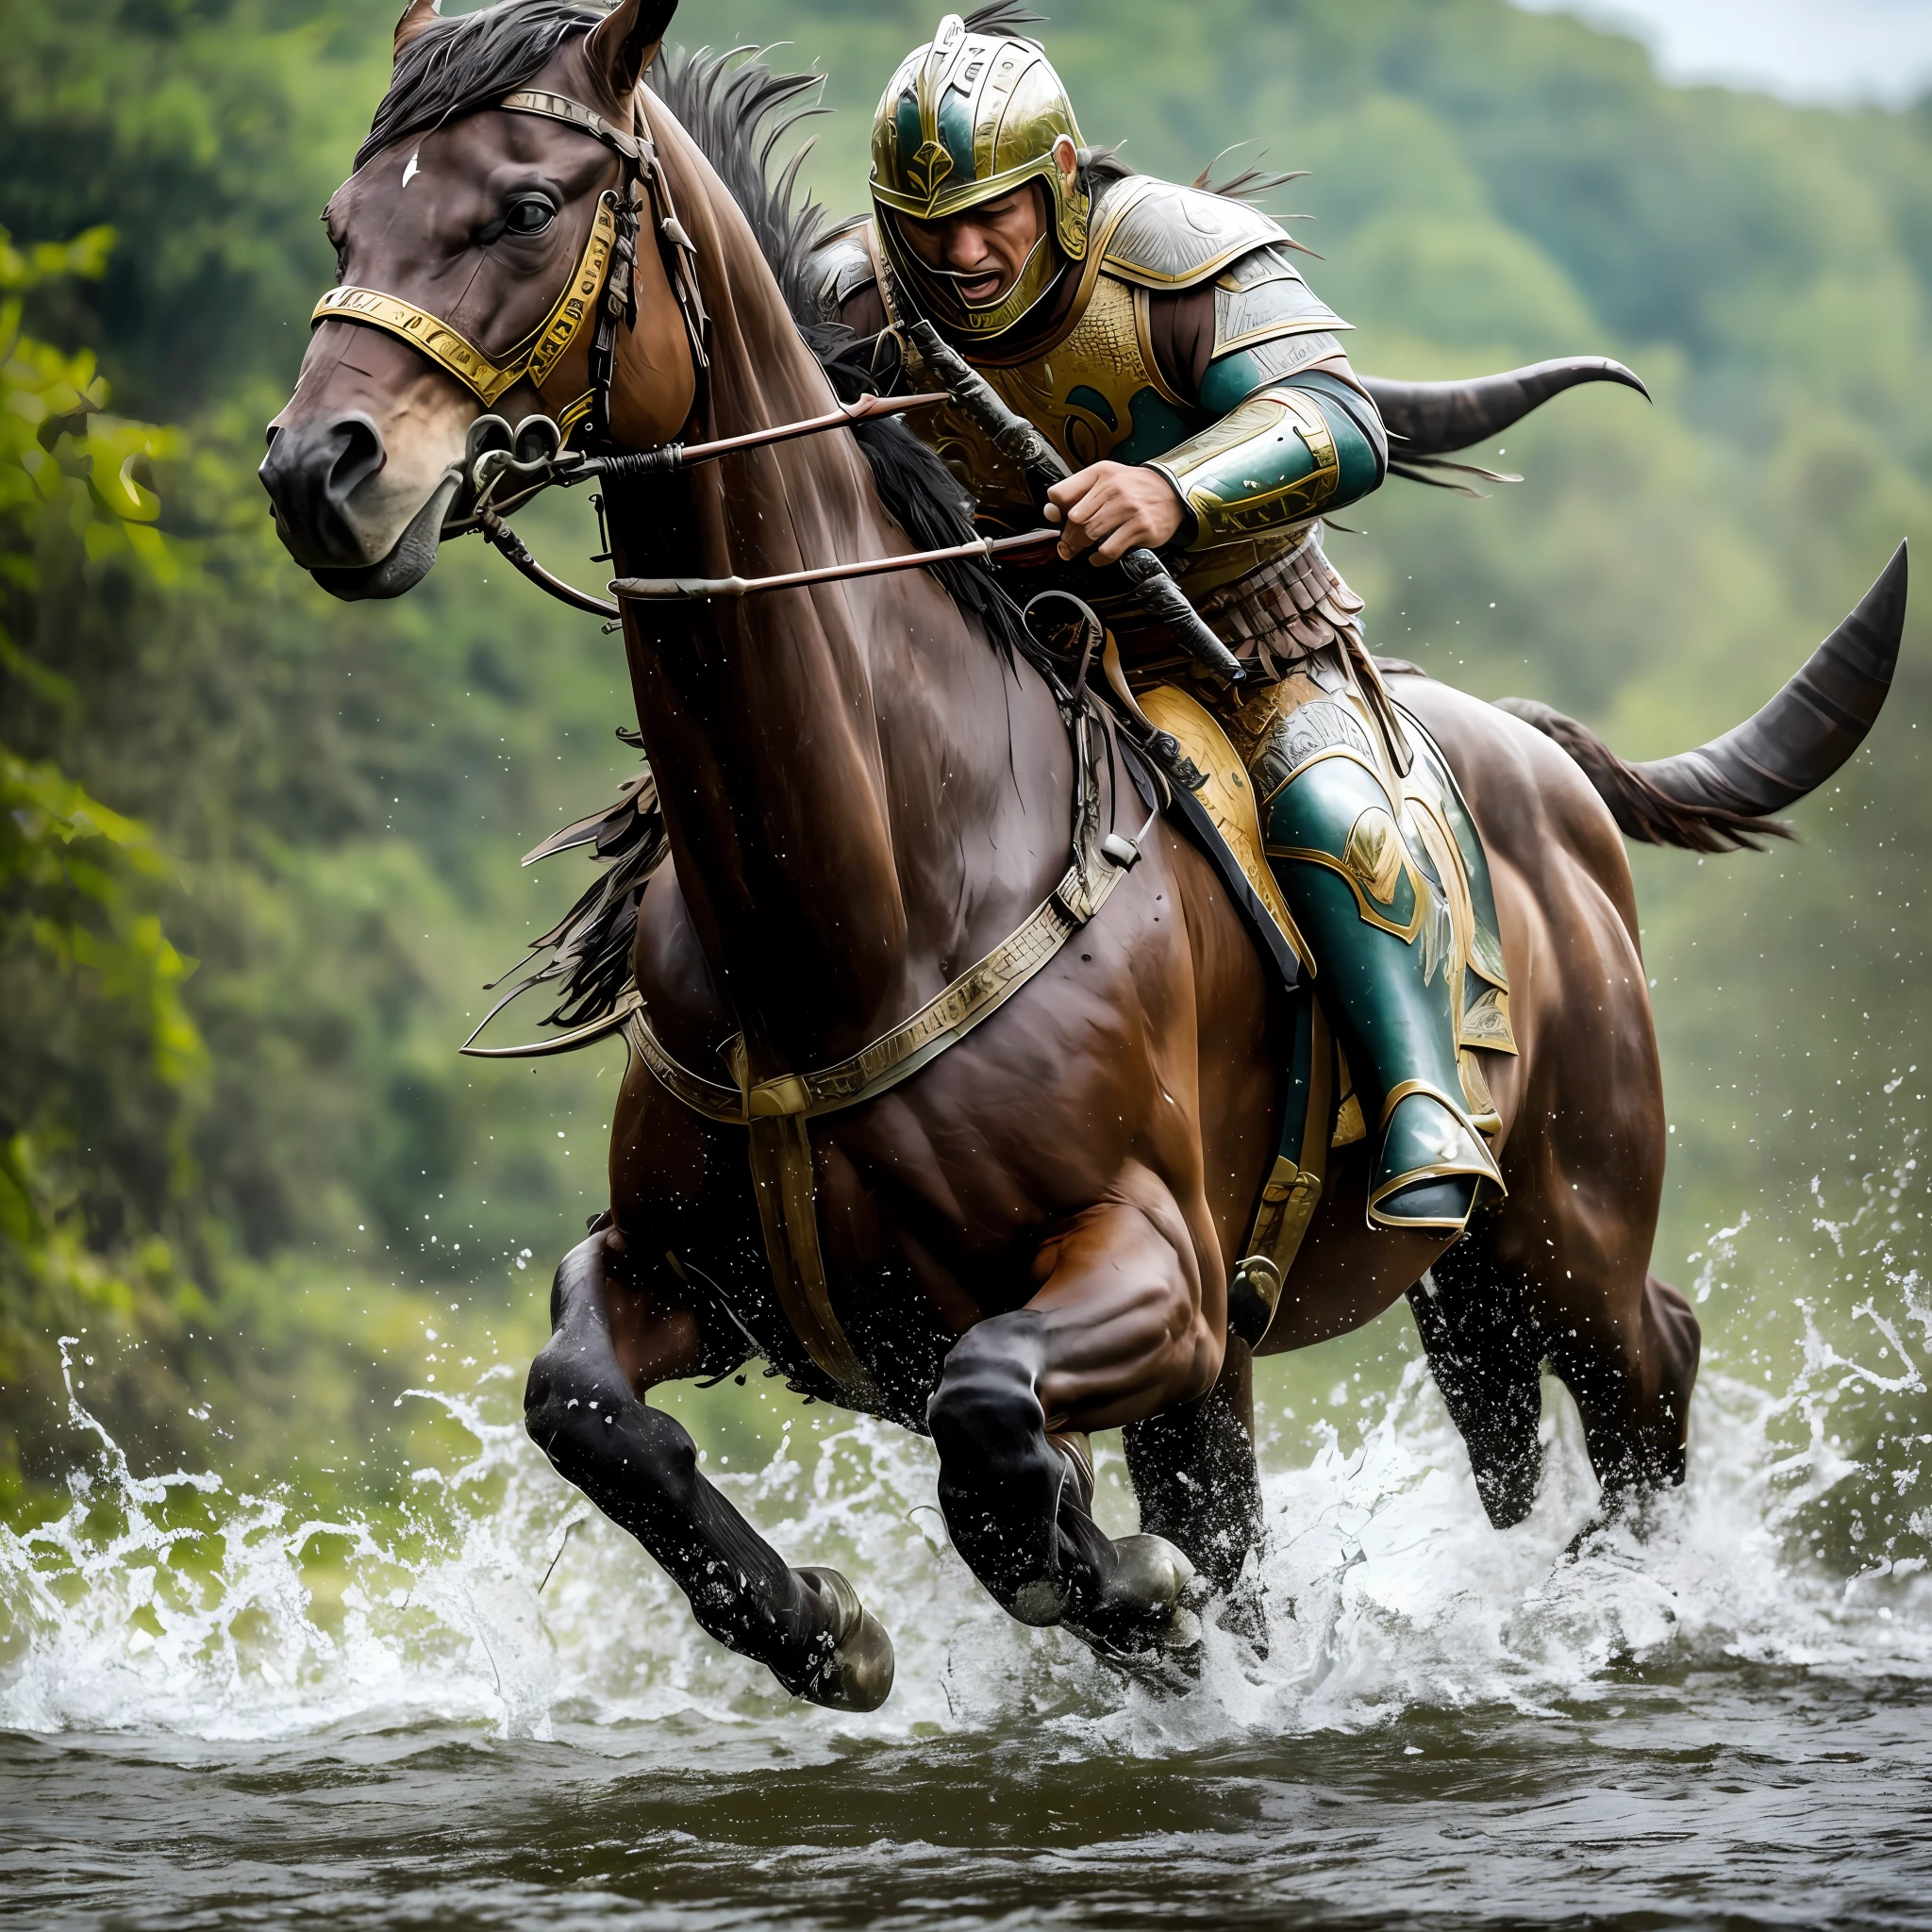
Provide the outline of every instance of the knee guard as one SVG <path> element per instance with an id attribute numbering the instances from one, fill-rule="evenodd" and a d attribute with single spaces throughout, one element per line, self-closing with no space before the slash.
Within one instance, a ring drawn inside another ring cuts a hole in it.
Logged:
<path id="1" fill-rule="evenodd" d="M 1372 1224 L 1430 1231 L 1461 1231 L 1485 1182 L 1502 1185 L 1494 1161 L 1468 1118 L 1459 1074 L 1450 954 L 1454 940 L 1445 892 L 1433 862 L 1374 766 L 1366 737 L 1345 707 L 1327 699 L 1306 706 L 1296 715 L 1297 738 L 1313 750 L 1269 796 L 1263 808 L 1268 852 L 1284 896 L 1316 959 L 1314 991 L 1348 1059 L 1374 1151 L 1367 1208 Z"/>

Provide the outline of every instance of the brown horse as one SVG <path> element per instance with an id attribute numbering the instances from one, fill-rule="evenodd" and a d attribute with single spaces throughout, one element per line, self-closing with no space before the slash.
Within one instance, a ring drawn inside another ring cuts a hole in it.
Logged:
<path id="1" fill-rule="evenodd" d="M 803 1346 L 774 1286 L 741 1128 L 700 1118 L 632 1056 L 612 1128 L 609 1210 L 557 1272 L 551 1341 L 530 1373 L 528 1426 L 552 1461 L 672 1574 L 707 1630 L 821 1704 L 871 1708 L 891 1688 L 891 1643 L 835 1572 L 791 1569 L 699 1474 L 690 1438 L 645 1398 L 653 1386 L 767 1358 L 805 1390 L 931 1431 L 953 1541 L 1002 1605 L 1125 1657 L 1186 1639 L 1188 1566 L 1227 1590 L 1260 1534 L 1245 1347 L 1227 1334 L 1226 1282 L 1277 1147 L 1285 1006 L 1214 867 L 1163 824 L 1093 920 L 988 1022 L 891 1092 L 813 1124 L 814 1191 L 830 1305 L 867 1378 L 857 1392 L 827 1378 Z M 930 572 L 917 571 L 735 601 L 625 608 L 624 641 L 671 855 L 643 888 L 631 962 L 652 1029 L 675 1058 L 722 1083 L 733 1035 L 741 1085 L 836 1062 L 897 1025 L 1039 908 L 1067 865 L 1074 755 L 1049 686 Z M 1715 850 L 1817 779 L 1771 740 L 1791 724 L 1789 694 L 1730 740 L 1643 774 L 1552 713 L 1531 724 L 1416 675 L 1394 688 L 1445 750 L 1490 852 L 1521 1055 L 1488 1057 L 1507 1195 L 1454 1245 L 1366 1224 L 1364 1144 L 1341 1151 L 1263 1348 L 1296 1349 L 1364 1324 L 1407 1291 L 1493 1521 L 1520 1521 L 1537 1484 L 1541 1363 L 1572 1390 L 1607 1497 L 1681 1479 L 1699 1329 L 1683 1298 L 1648 1271 L 1666 1151 L 1658 1063 L 1620 830 Z M 608 422 L 621 444 L 730 435 L 824 412 L 834 396 L 759 241 L 798 281 L 773 209 L 739 178 L 757 147 L 688 76 L 682 103 L 713 158 L 641 81 L 669 23 L 671 0 L 625 0 L 608 18 L 531 0 L 444 24 L 419 0 L 399 29 L 396 82 L 328 219 L 346 275 L 491 350 L 540 331 L 623 166 L 594 128 L 495 104 L 519 88 L 586 105 L 619 130 L 643 117 L 689 255 L 640 246 L 635 319 L 617 339 Z M 426 570 L 480 403 L 471 386 L 400 331 L 329 318 L 319 326 L 262 469 L 290 550 L 340 594 L 395 594 Z M 916 443 L 840 432 L 607 491 L 618 570 L 748 575 L 909 552 L 907 524 L 881 502 L 879 451 L 916 473 Z M 1864 681 L 1824 729 L 1841 759 L 1870 724 L 1898 640 L 1899 564 L 1819 659 L 1866 644 Z M 1080 1434 L 1122 1428 L 1145 1534 L 1115 1543 L 1094 1524 Z M 504 392 L 503 413 L 558 412 L 590 379 L 581 334 L 555 366 Z M 709 323 L 698 369 L 674 283 L 690 260 Z M 1725 785 L 1749 766 L 1770 791 Z"/>

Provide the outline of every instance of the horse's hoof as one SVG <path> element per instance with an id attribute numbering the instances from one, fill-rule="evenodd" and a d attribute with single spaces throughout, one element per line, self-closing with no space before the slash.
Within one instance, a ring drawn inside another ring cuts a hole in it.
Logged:
<path id="1" fill-rule="evenodd" d="M 1194 1598 L 1195 1569 L 1190 1560 L 1175 1545 L 1154 1534 L 1139 1534 L 1115 1541 L 1117 1567 L 1108 1591 L 1108 1600 L 1153 1607 L 1190 1606 Z"/>
<path id="2" fill-rule="evenodd" d="M 873 1711 L 885 1704 L 894 1683 L 894 1650 L 888 1632 L 864 1607 L 851 1582 L 836 1570 L 817 1566 L 799 1568 L 795 1574 L 812 1589 L 832 1613 L 834 1647 L 831 1657 L 814 1672 L 800 1694 L 825 1707 L 859 1712 Z"/>
<path id="3" fill-rule="evenodd" d="M 1115 1541 L 1118 1564 L 1102 1601 L 1087 1615 L 1068 1618 L 1062 1626 L 1113 1667 L 1172 1688 L 1183 1688 L 1198 1671 L 1202 1632 L 1194 1603 L 1201 1596 L 1192 1564 L 1178 1549 L 1158 1536 L 1141 1534 Z"/>

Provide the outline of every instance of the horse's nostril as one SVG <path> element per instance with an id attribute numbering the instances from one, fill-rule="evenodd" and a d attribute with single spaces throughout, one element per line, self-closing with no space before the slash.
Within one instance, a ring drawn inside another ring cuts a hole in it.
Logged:
<path id="1" fill-rule="evenodd" d="M 380 432 L 372 417 L 358 413 L 344 416 L 330 426 L 326 441 L 334 446 L 324 487 L 325 496 L 333 509 L 343 510 L 358 486 L 382 469 L 387 456 Z"/>
<path id="2" fill-rule="evenodd" d="M 306 567 L 356 565 L 367 561 L 351 513 L 352 501 L 360 487 L 383 469 L 388 458 L 383 437 L 373 417 L 354 410 L 324 422 L 298 420 L 271 426 L 259 476 L 275 506 L 285 541 Z"/>

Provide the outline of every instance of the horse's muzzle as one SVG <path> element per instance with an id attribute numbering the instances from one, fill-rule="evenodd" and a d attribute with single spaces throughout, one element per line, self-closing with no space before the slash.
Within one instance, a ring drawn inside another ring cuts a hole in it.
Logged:
<path id="1" fill-rule="evenodd" d="M 268 453 L 258 473 L 273 502 L 277 531 L 289 552 L 331 593 L 347 600 L 395 597 L 415 586 L 433 565 L 444 517 L 460 483 L 460 472 L 453 468 L 443 475 L 384 556 L 371 558 L 353 507 L 353 498 L 383 470 L 388 458 L 380 428 L 369 414 L 352 410 L 326 422 L 299 422 L 270 427 Z"/>

